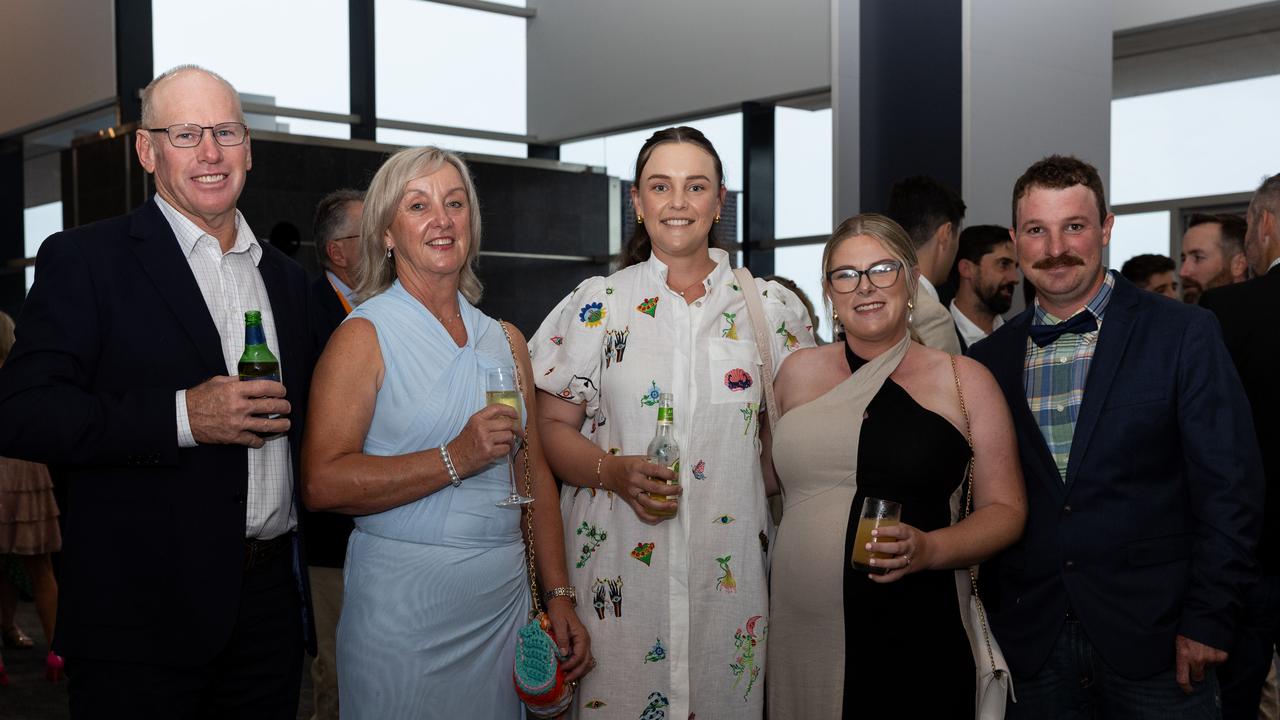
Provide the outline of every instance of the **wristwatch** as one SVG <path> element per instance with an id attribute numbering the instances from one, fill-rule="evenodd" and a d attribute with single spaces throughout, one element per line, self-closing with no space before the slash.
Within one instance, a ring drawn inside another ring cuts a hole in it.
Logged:
<path id="1" fill-rule="evenodd" d="M 572 586 L 560 586 L 552 589 L 545 593 L 544 599 L 548 602 L 555 598 L 564 597 L 569 599 L 573 607 L 577 606 L 576 593 L 576 589 Z"/>

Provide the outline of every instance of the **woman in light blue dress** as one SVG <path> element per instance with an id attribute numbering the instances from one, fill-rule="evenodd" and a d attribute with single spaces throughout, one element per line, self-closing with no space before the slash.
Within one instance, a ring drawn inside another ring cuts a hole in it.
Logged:
<path id="1" fill-rule="evenodd" d="M 357 515 L 346 558 L 344 597 L 336 647 L 342 718 L 519 718 L 522 711 L 511 680 L 516 632 L 527 621 L 530 603 L 520 509 L 495 505 L 510 493 L 508 457 L 520 430 L 528 430 L 529 449 L 514 467 L 523 492 L 526 456 L 532 480 L 534 539 L 538 574 L 554 636 L 568 658 L 562 665 L 572 681 L 591 668 L 589 638 L 573 610 L 554 482 L 544 460 L 535 426 L 524 423 L 535 410 L 527 347 L 519 331 L 488 317 L 476 308 L 481 288 L 473 269 L 478 252 L 480 214 L 469 172 L 458 156 L 430 147 L 401 151 L 380 168 L 368 191 L 361 227 L 362 256 L 357 273 L 360 304 L 334 334 L 316 368 L 302 456 L 304 498 L 310 508 Z M 514 367 L 512 344 L 519 362 L 526 418 L 503 405 L 485 405 L 486 371 Z"/>

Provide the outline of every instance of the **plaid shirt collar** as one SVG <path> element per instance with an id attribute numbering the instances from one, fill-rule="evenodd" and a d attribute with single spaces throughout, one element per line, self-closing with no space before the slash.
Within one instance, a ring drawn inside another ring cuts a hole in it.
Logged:
<path id="1" fill-rule="evenodd" d="M 1098 291 L 1088 303 L 1078 312 L 1089 311 L 1094 315 L 1100 328 L 1107 307 L 1110 301 L 1115 284 L 1114 271 L 1104 271 L 1104 280 Z M 1042 307 L 1037 296 L 1034 306 L 1033 325 L 1046 325 L 1057 324 L 1069 318 L 1058 318 L 1047 311 Z"/>

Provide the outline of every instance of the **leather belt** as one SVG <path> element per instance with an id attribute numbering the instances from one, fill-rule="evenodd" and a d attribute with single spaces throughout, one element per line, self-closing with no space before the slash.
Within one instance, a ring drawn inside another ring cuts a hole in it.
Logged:
<path id="1" fill-rule="evenodd" d="M 244 561 L 243 570 L 248 571 L 260 568 L 289 550 L 291 546 L 292 533 L 286 533 L 275 538 L 266 540 L 255 538 L 246 538 L 244 545 Z"/>

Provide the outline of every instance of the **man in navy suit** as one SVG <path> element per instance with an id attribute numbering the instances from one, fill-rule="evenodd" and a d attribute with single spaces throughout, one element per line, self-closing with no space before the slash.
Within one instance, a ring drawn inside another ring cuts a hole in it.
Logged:
<path id="1" fill-rule="evenodd" d="M 61 570 L 61 597 L 55 646 L 67 659 L 72 717 L 220 717 L 290 718 L 296 715 L 304 634 L 305 574 L 295 544 L 297 455 L 314 350 L 308 326 L 308 285 L 301 267 L 256 238 L 235 206 L 251 166 L 250 144 L 238 96 L 225 79 L 187 65 L 160 75 L 143 92 L 142 123 L 134 142 L 143 169 L 154 175 L 156 196 L 131 214 L 56 234 L 39 249 L 35 283 L 22 309 L 14 352 L 0 374 L 0 454 L 47 462 L 69 489 Z M 261 310 L 267 342 L 280 361 L 283 382 L 236 378 L 247 310 Z"/>
<path id="2" fill-rule="evenodd" d="M 1213 666 L 1225 661 L 1243 594 L 1255 571 L 1253 553 L 1259 537 L 1263 489 L 1258 452 L 1247 401 L 1211 313 L 1142 291 L 1102 266 L 1114 218 L 1107 212 L 1101 179 L 1094 167 L 1071 157 L 1052 156 L 1032 165 L 1014 186 L 1012 235 L 1021 268 L 1037 289 L 1036 303 L 972 349 L 971 355 L 992 370 L 1013 412 L 1028 497 L 1028 517 L 1024 537 L 989 566 L 984 589 L 993 629 L 1012 668 L 1018 703 L 1011 705 L 1010 718 L 1219 717 Z"/>
<path id="3" fill-rule="evenodd" d="M 1259 557 L 1261 576 L 1248 595 L 1247 609 L 1228 663 L 1222 670 L 1224 718 L 1257 718 L 1262 686 L 1270 668 L 1276 644 L 1280 637 L 1280 443 L 1280 421 L 1275 413 L 1280 404 L 1280 324 L 1276 321 L 1280 311 L 1280 174 L 1266 179 L 1250 202 L 1243 250 L 1255 277 L 1247 282 L 1224 285 L 1207 291 L 1200 299 L 1200 306 L 1217 314 L 1229 352 L 1239 373 L 1251 406 L 1268 488 Z"/>

